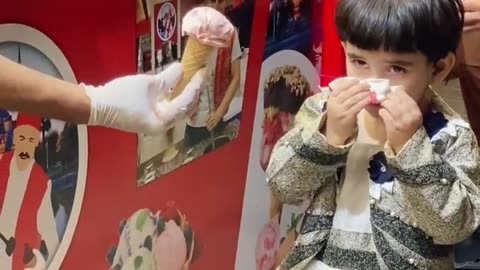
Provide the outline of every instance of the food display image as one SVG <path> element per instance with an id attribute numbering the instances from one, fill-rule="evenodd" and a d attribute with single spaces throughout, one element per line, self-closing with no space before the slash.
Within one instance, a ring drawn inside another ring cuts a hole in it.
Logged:
<path id="1" fill-rule="evenodd" d="M 295 115 L 304 101 L 311 93 L 310 84 L 297 66 L 291 65 L 286 65 L 272 69 L 268 78 L 264 83 L 264 111 L 263 136 L 261 160 L 261 167 L 266 170 L 271 153 L 276 142 L 293 127 Z"/>
<path id="2" fill-rule="evenodd" d="M 125 220 L 120 223 L 120 238 L 117 246 L 112 248 L 107 256 L 108 263 L 111 265 L 111 270 L 189 270 L 191 265 L 198 256 L 199 245 L 191 226 L 188 222 L 187 217 L 175 206 L 175 202 L 169 201 L 162 210 L 153 213 L 148 209 L 140 209 Z"/>
<path id="3" fill-rule="evenodd" d="M 267 223 L 258 235 L 255 252 L 256 262 L 256 270 L 273 270 L 277 268 L 285 258 L 290 249 L 293 247 L 294 243 L 298 236 L 299 232 L 298 227 L 303 217 L 303 214 L 296 215 L 292 213 L 289 225 L 284 235 L 281 237 L 279 220 L 273 219 Z"/>
<path id="4" fill-rule="evenodd" d="M 281 65 L 270 70 L 263 84 L 264 98 L 264 111 L 262 145 L 260 161 L 261 168 L 265 171 L 267 169 L 271 154 L 276 142 L 292 128 L 294 124 L 295 116 L 300 108 L 305 99 L 313 93 L 309 82 L 298 66 L 292 65 Z M 271 270 L 276 268 L 285 257 L 288 251 L 293 245 L 298 233 L 298 226 L 303 217 L 303 213 L 292 213 L 285 232 L 281 231 L 283 204 L 271 195 L 270 200 L 269 220 L 258 234 L 257 239 L 255 257 L 257 270 Z"/>
<path id="5" fill-rule="evenodd" d="M 177 12 L 173 15 L 176 19 L 176 23 L 172 26 L 177 34 L 173 34 L 168 41 L 155 38 L 151 45 L 158 49 L 157 54 L 158 62 L 163 63 L 155 69 L 155 74 L 165 70 L 173 61 L 162 61 L 168 58 L 162 52 L 169 51 L 168 47 L 177 48 L 174 59 L 181 63 L 183 75 L 168 97 L 159 103 L 160 111 L 164 101 L 168 102 L 184 91 L 188 84 L 205 77 L 203 90 L 198 98 L 198 102 L 190 114 L 173 122 L 165 133 L 152 135 L 138 134 L 137 161 L 137 186 L 140 187 L 162 178 L 181 167 L 236 140 L 240 131 L 241 117 L 246 76 L 246 70 L 249 51 L 245 36 L 250 36 L 248 23 L 240 19 L 251 11 L 246 8 L 246 4 L 236 5 L 233 1 L 217 2 L 209 0 L 201 1 L 179 1 L 170 1 L 164 0 L 154 4 L 154 10 L 159 9 L 157 13 L 162 14 L 162 10 L 174 6 Z M 158 24 L 155 16 L 151 16 L 154 26 Z M 162 15 L 157 18 L 169 18 Z M 239 33 L 243 33 L 242 40 Z"/>

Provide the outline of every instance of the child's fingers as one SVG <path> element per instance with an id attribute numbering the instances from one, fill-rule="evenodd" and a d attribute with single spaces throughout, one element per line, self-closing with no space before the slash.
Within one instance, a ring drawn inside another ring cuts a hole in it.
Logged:
<path id="1" fill-rule="evenodd" d="M 388 98 L 384 100 L 380 103 L 381 106 L 387 110 L 391 111 L 394 108 L 392 107 L 399 104 L 395 101 L 391 99 L 388 99 Z"/>
<path id="2" fill-rule="evenodd" d="M 379 115 L 383 120 L 385 124 L 386 125 L 387 125 L 394 122 L 393 118 L 389 111 L 383 108 L 382 107 L 379 111 Z"/>
<path id="3" fill-rule="evenodd" d="M 340 78 L 335 80 L 331 82 L 328 86 L 331 92 L 331 96 L 337 96 L 342 92 L 345 90 L 350 88 L 360 83 L 359 79 L 348 77 L 343 77 L 345 78 Z"/>
<path id="4" fill-rule="evenodd" d="M 339 93 L 337 97 L 338 97 L 339 102 L 343 103 L 353 96 L 358 94 L 364 92 L 368 94 L 370 91 L 369 92 L 370 87 L 367 82 L 362 82 L 350 88 L 343 91 L 344 92 Z"/>
<path id="5" fill-rule="evenodd" d="M 393 117 L 398 119 L 401 115 L 400 116 L 402 110 L 399 109 L 402 105 L 399 100 L 385 99 L 381 104 L 381 105 L 383 108 L 385 110 Z"/>
<path id="6" fill-rule="evenodd" d="M 370 92 L 368 91 L 362 91 L 350 97 L 343 103 L 346 108 L 350 108 L 354 106 L 361 101 L 367 98 L 368 99 L 370 95 Z"/>
<path id="7" fill-rule="evenodd" d="M 363 109 L 368 105 L 371 103 L 369 95 L 367 95 L 353 105 L 348 111 L 350 113 L 356 115 Z"/>

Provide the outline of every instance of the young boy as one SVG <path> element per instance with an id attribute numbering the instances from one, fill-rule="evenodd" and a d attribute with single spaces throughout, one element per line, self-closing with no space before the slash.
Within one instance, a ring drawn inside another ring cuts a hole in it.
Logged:
<path id="1" fill-rule="evenodd" d="M 459 0 L 340 0 L 337 7 L 336 25 L 347 56 L 347 78 L 338 79 L 329 84 L 330 92 L 327 101 L 319 94 L 307 99 L 297 116 L 296 127 L 284 136 L 276 145 L 267 171 L 268 182 L 274 195 L 284 203 L 297 204 L 307 199 L 311 201 L 294 247 L 278 269 L 286 270 L 353 269 L 357 270 L 396 269 L 453 269 L 453 245 L 467 238 L 478 227 L 480 219 L 479 151 L 475 137 L 468 125 L 432 90 L 432 86 L 443 82 L 455 63 L 455 53 L 461 36 L 463 21 L 463 7 Z M 370 78 L 388 78 L 396 90 L 378 105 L 371 104 L 369 86 L 363 80 Z"/>

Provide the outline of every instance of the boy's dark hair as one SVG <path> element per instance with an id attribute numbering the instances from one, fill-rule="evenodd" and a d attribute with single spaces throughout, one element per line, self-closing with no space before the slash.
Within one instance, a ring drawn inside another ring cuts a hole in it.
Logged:
<path id="1" fill-rule="evenodd" d="M 464 19 L 464 8 L 461 0 L 339 0 L 336 10 L 336 25 L 341 41 L 349 43 L 361 49 L 368 50 L 383 50 L 399 53 L 407 53 L 419 51 L 426 56 L 429 61 L 434 63 L 451 53 L 455 53 L 460 41 Z"/>

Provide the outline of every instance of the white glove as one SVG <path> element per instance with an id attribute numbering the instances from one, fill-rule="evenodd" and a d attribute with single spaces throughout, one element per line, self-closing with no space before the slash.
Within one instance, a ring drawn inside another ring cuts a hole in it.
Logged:
<path id="1" fill-rule="evenodd" d="M 203 68 L 197 72 L 179 96 L 169 102 L 168 95 L 184 75 L 181 64 L 177 62 L 170 65 L 166 70 L 159 74 L 155 75 L 148 75 L 142 74 L 123 77 L 115 79 L 102 86 L 96 87 L 83 85 L 87 94 L 91 101 L 91 110 L 88 125 L 104 126 L 128 132 L 149 134 L 151 135 L 164 132 L 173 126 L 178 119 L 183 118 L 190 114 L 199 100 L 200 95 L 206 80 L 206 68 Z"/>

